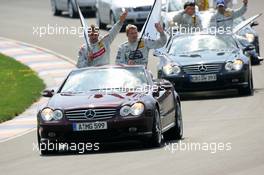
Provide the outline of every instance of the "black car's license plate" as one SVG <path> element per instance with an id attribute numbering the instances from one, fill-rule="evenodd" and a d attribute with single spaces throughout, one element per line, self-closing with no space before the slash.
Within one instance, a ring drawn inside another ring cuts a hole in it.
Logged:
<path id="1" fill-rule="evenodd" d="M 83 131 L 98 130 L 103 130 L 107 129 L 107 122 L 88 122 L 90 123 L 86 122 L 88 123 L 73 123 L 73 130 L 76 131 Z"/>
<path id="2" fill-rule="evenodd" d="M 195 83 L 200 82 L 209 82 L 216 81 L 217 79 L 217 75 L 215 74 L 208 74 L 206 75 L 191 75 L 190 77 L 190 81 Z"/>

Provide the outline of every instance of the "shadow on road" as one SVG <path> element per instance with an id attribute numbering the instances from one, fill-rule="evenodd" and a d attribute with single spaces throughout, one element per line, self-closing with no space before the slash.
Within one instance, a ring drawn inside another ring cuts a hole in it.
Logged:
<path id="1" fill-rule="evenodd" d="M 83 13 L 84 18 L 95 18 L 96 16 L 95 17 L 95 12 L 86 12 L 88 13 Z M 71 19 L 69 16 L 68 12 L 64 12 L 60 15 L 56 17 L 60 17 L 67 18 Z M 79 16 L 76 17 L 72 19 L 79 19 Z"/>
<path id="2" fill-rule="evenodd" d="M 100 150 L 96 151 L 87 151 L 83 153 L 82 152 L 72 151 L 63 150 L 57 153 L 50 154 L 42 156 L 43 157 L 63 156 L 70 156 L 75 155 L 79 156 L 84 155 L 106 154 L 120 153 L 135 152 L 144 151 L 148 151 L 160 149 L 164 149 L 166 145 L 169 145 L 173 143 L 177 143 L 181 140 L 166 140 L 166 142 L 160 147 L 148 147 L 144 146 L 142 142 L 136 141 L 117 142 L 109 143 L 104 143 L 100 144 Z"/>
<path id="3" fill-rule="evenodd" d="M 197 92 L 179 93 L 182 101 L 195 101 L 206 100 L 219 99 L 234 98 L 238 98 L 247 97 L 247 96 L 242 96 L 238 94 L 237 90 L 221 90 L 219 91 L 211 91 Z M 255 89 L 254 91 L 256 91 Z"/>

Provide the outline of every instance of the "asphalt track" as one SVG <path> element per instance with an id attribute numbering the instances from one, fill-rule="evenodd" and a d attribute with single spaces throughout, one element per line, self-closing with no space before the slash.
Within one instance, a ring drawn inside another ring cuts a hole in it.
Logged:
<path id="1" fill-rule="evenodd" d="M 33 143 L 36 143 L 36 134 L 33 132 L 6 142 L 0 144 L 0 170 L 1 174 L 93 174 L 99 175 L 124 174 L 206 174 L 227 174 L 244 175 L 263 174 L 264 168 L 264 152 L 263 148 L 264 142 L 264 106 L 264 67 L 261 65 L 253 68 L 255 92 L 254 96 L 246 97 L 240 97 L 232 92 L 222 92 L 210 94 L 196 95 L 195 99 L 189 99 L 182 102 L 183 115 L 184 119 L 184 138 L 181 142 L 185 144 L 198 143 L 223 143 L 225 144 L 230 143 L 232 149 L 223 151 L 219 150 L 215 153 L 211 150 L 180 150 L 173 152 L 168 150 L 168 147 L 156 149 L 145 149 L 135 143 L 127 144 L 115 144 L 110 146 L 107 150 L 96 153 L 90 153 L 81 155 L 69 154 L 62 154 L 55 156 L 39 156 L 38 152 L 33 151 Z M 69 19 L 66 15 L 62 17 L 53 17 L 50 12 L 49 1 L 37 0 L 1 0 L 0 11 L 0 36 L 6 37 L 38 45 L 42 47 L 50 49 L 73 59 L 75 59 L 82 39 L 77 36 L 46 36 L 41 38 L 33 35 L 33 26 L 59 25 L 68 26 L 79 26 L 79 19 Z M 257 0 L 250 0 L 247 16 L 255 14 L 263 11 L 263 1 Z M 124 42 L 126 38 L 124 32 L 117 37 L 112 46 L 112 57 L 114 57 L 119 43 Z M 263 56 L 264 21 L 262 16 L 259 20 L 260 26 L 256 27 L 260 35 L 261 43 L 261 50 Z M 149 68 L 155 72 L 155 68 L 156 60 L 151 56 Z M 89 17 L 89 21 L 93 22 L 96 20 Z"/>

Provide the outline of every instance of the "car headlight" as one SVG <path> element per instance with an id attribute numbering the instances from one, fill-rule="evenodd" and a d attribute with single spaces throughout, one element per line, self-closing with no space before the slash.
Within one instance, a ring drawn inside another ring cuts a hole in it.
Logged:
<path id="1" fill-rule="evenodd" d="M 241 70 L 243 66 L 244 62 L 242 60 L 238 59 L 236 59 L 233 63 L 233 69 L 237 71 Z"/>
<path id="2" fill-rule="evenodd" d="M 61 120 L 63 117 L 63 112 L 60 110 L 53 110 L 49 108 L 46 108 L 41 111 L 41 116 L 44 121 L 59 120 Z"/>
<path id="3" fill-rule="evenodd" d="M 53 114 L 53 118 L 56 120 L 61 120 L 63 117 L 63 112 L 60 110 L 55 110 Z"/>
<path id="4" fill-rule="evenodd" d="M 247 41 L 251 43 L 254 42 L 255 38 L 255 36 L 254 35 L 250 33 L 246 33 L 245 35 L 247 40 L 249 40 Z"/>
<path id="5" fill-rule="evenodd" d="M 144 111 L 144 104 L 143 104 L 139 102 L 136 103 L 131 106 L 132 107 L 128 106 L 123 106 L 120 110 L 120 115 L 123 117 L 125 117 L 131 114 L 131 115 L 136 116 L 137 116 L 141 115 Z"/>
<path id="6" fill-rule="evenodd" d="M 230 61 L 226 63 L 225 68 L 227 71 L 232 71 L 233 69 L 233 62 L 230 62 Z"/>
<path id="7" fill-rule="evenodd" d="M 41 116 L 44 121 L 51 121 L 53 118 L 54 114 L 53 110 L 49 108 L 46 108 L 41 111 Z"/>
<path id="8" fill-rule="evenodd" d="M 227 71 L 238 71 L 242 69 L 244 64 L 244 63 L 241 59 L 237 59 L 232 62 L 230 61 L 226 63 L 225 68 Z"/>
<path id="9" fill-rule="evenodd" d="M 124 117 L 127 116 L 131 113 L 131 107 L 127 106 L 123 106 L 120 110 L 120 115 Z"/>
<path id="10" fill-rule="evenodd" d="M 163 67 L 163 72 L 167 75 L 176 75 L 180 73 L 181 71 L 180 67 L 176 65 L 167 65 Z"/>
<path id="11" fill-rule="evenodd" d="M 137 116 L 142 114 L 144 110 L 144 105 L 141 103 L 135 103 L 131 108 L 131 114 Z"/>

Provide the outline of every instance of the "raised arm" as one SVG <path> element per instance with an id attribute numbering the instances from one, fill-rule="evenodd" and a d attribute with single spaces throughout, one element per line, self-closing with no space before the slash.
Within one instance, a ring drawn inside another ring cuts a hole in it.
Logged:
<path id="1" fill-rule="evenodd" d="M 246 13 L 247 9 L 248 0 L 243 0 L 243 6 L 240 8 L 236 10 L 234 10 L 233 14 L 233 18 L 237 18 L 244 15 Z"/>
<path id="2" fill-rule="evenodd" d="M 151 40 L 147 39 L 146 42 L 146 44 L 149 49 L 155 49 L 163 47 L 166 44 L 167 40 L 167 36 L 164 31 L 162 27 L 159 23 L 156 23 L 155 25 L 156 29 L 160 34 L 160 38 L 156 40 Z"/>
<path id="3" fill-rule="evenodd" d="M 119 18 L 118 22 L 114 25 L 106 36 L 103 37 L 107 40 L 108 40 L 109 44 L 111 44 L 120 31 L 124 23 L 128 13 L 126 10 Z"/>

